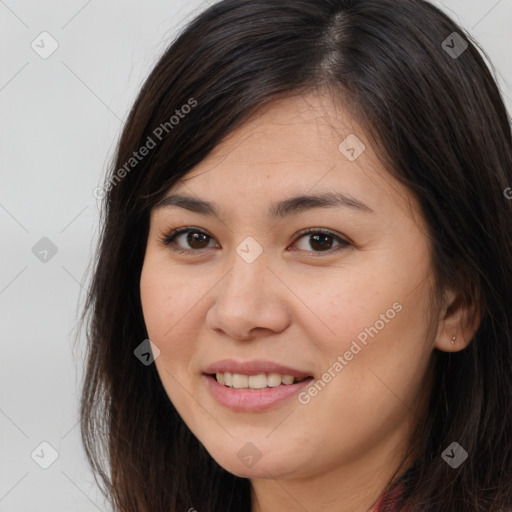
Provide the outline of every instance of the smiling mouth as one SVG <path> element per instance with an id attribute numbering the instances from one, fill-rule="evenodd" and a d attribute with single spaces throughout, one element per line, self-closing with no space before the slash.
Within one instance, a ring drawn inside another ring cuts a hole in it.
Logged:
<path id="1" fill-rule="evenodd" d="M 218 373 L 205 374 L 214 379 L 220 384 L 228 388 L 246 390 L 261 390 L 279 387 L 284 387 L 299 383 L 305 380 L 313 379 L 313 376 L 303 377 L 297 377 L 276 373 L 262 373 L 254 375 L 250 375 L 226 372 L 216 372 Z"/>

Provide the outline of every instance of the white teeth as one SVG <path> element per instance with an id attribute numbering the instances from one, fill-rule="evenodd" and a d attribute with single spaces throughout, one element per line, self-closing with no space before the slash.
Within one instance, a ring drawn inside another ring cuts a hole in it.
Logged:
<path id="1" fill-rule="evenodd" d="M 293 384 L 294 378 L 293 376 L 285 375 L 283 376 L 282 377 L 282 383 L 286 385 L 288 385 Z"/>
<path id="2" fill-rule="evenodd" d="M 247 375 L 237 374 L 233 374 L 232 377 L 232 387 L 239 389 L 240 388 L 247 388 L 249 379 Z"/>
<path id="3" fill-rule="evenodd" d="M 257 375 L 253 375 L 249 376 L 248 381 L 248 387 L 255 389 L 259 389 L 264 388 L 267 386 L 267 379 L 265 374 L 259 374 Z"/>
<path id="4" fill-rule="evenodd" d="M 275 387 L 281 385 L 281 382 L 282 378 L 280 374 L 275 373 L 271 373 L 267 375 L 267 386 L 271 387 Z"/>
<path id="5" fill-rule="evenodd" d="M 225 372 L 219 372 L 215 374 L 217 382 L 223 385 L 237 389 L 249 388 L 250 389 L 262 389 L 268 387 L 276 387 L 280 385 L 289 385 L 304 380 L 304 378 L 295 378 L 290 375 L 282 375 L 277 373 L 261 374 L 248 376 L 248 375 Z"/>

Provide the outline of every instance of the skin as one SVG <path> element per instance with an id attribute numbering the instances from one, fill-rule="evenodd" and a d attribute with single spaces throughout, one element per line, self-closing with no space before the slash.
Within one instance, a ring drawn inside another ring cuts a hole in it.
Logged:
<path id="1" fill-rule="evenodd" d="M 287 511 L 364 512 L 372 506 L 397 468 L 407 469 L 410 459 L 400 466 L 415 419 L 421 417 L 423 403 L 429 392 L 429 363 L 433 349 L 452 351 L 464 349 L 478 327 L 478 318 L 470 323 L 457 291 L 447 289 L 441 307 L 430 311 L 429 294 L 433 285 L 429 240 L 415 198 L 384 169 L 363 130 L 345 110 L 331 102 L 329 95 L 318 93 L 276 100 L 263 108 L 219 144 L 213 152 L 168 191 L 216 202 L 221 216 L 207 216 L 174 206 L 153 210 L 140 283 L 142 307 L 149 338 L 162 351 L 154 362 L 167 394 L 189 428 L 218 463 L 228 471 L 251 480 L 253 512 Z M 207 364 L 229 357 L 239 360 L 267 359 L 300 369 L 319 379 L 365 328 L 372 326 L 397 302 L 403 307 L 359 352 L 307 405 L 299 402 L 296 396 L 263 412 L 234 412 L 217 403 L 203 383 L 202 372 Z M 316 208 L 273 222 L 266 214 L 270 204 L 296 194 L 342 191 L 366 203 L 375 213 L 367 213 L 340 207 Z M 169 232 L 184 225 L 202 229 L 211 237 L 190 246 L 184 234 L 175 241 L 176 246 L 196 252 L 189 254 L 175 252 L 159 240 Z M 343 247 L 336 238 L 326 238 L 327 253 L 307 235 L 296 236 L 304 228 L 328 228 L 354 244 Z M 350 161 L 337 147 L 349 134 L 356 134 L 367 148 L 355 161 Z M 254 238 L 264 251 L 253 263 L 247 263 L 235 250 L 248 235 Z M 249 469 L 236 454 L 249 441 L 257 448 L 262 458 Z"/>

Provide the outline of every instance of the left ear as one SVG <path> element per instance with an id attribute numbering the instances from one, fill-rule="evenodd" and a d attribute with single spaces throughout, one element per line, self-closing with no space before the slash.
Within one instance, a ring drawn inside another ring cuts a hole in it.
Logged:
<path id="1" fill-rule="evenodd" d="M 480 325 L 481 319 L 481 309 L 480 305 L 476 300 L 469 303 L 465 299 L 462 292 L 453 288 L 445 290 L 443 306 L 440 311 L 438 327 L 436 339 L 434 346 L 441 351 L 452 352 L 456 352 L 464 349 L 469 345 Z"/>

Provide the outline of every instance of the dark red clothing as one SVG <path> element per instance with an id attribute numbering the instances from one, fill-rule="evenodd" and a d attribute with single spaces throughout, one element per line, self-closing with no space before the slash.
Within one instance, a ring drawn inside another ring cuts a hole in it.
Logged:
<path id="1" fill-rule="evenodd" d="M 394 509 L 398 501 L 403 491 L 404 485 L 403 483 L 396 486 L 387 493 L 381 496 L 378 502 L 373 507 L 370 512 L 400 512 Z"/>
<path id="2" fill-rule="evenodd" d="M 382 495 L 373 507 L 369 512 L 413 512 L 411 507 L 397 509 L 397 504 L 405 490 L 405 486 L 409 484 L 416 470 L 417 469 L 413 465 L 403 474 L 395 486 L 388 492 Z"/>

